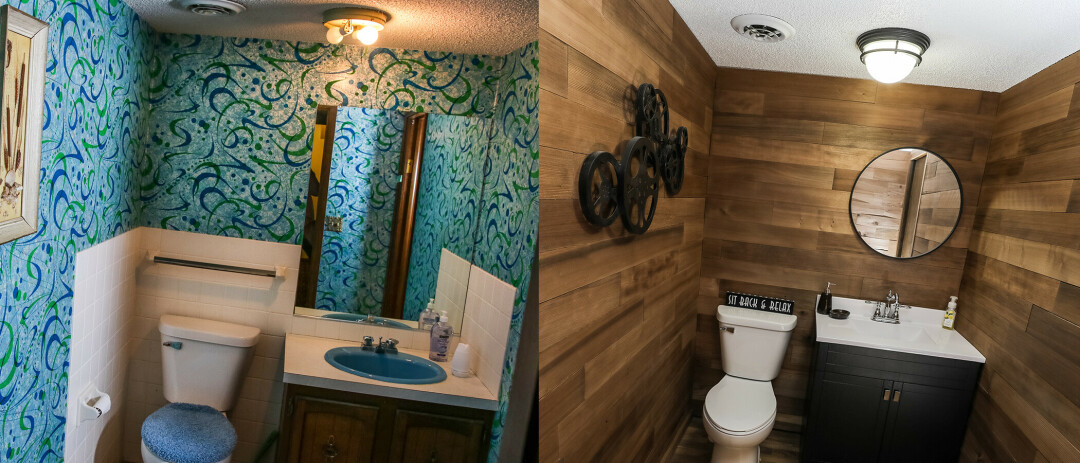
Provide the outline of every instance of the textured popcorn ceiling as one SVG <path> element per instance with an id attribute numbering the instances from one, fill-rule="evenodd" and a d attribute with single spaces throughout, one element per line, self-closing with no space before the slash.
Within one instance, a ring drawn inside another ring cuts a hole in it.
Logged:
<path id="1" fill-rule="evenodd" d="M 177 6 L 177 0 L 124 0 L 144 20 L 159 32 L 186 33 L 232 37 L 245 37 L 325 43 L 326 28 L 322 24 L 322 12 L 331 8 L 346 6 L 370 6 L 390 13 L 391 17 L 375 45 L 379 47 L 502 55 L 538 39 L 538 6 L 536 0 L 372 0 L 361 3 L 328 3 L 309 0 L 237 0 L 248 9 L 241 14 L 229 17 L 208 17 L 192 14 Z M 353 37 L 344 42 L 361 46 Z"/>
<path id="2" fill-rule="evenodd" d="M 932 42 L 921 64 L 903 82 L 1001 92 L 1080 49 L 1080 2 L 1063 0 L 809 0 L 802 1 L 752 0 L 671 0 L 672 4 L 719 66 L 871 79 L 860 59 L 855 40 L 862 32 L 881 27 L 907 27 L 927 34 Z M 796 30 L 795 36 L 779 43 L 759 43 L 742 37 L 731 28 L 730 19 L 745 13 L 759 13 L 778 17 L 792 24 Z"/>

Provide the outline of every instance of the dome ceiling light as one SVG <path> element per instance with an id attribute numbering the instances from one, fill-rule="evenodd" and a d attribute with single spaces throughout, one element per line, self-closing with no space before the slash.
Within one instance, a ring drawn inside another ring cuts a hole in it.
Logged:
<path id="1" fill-rule="evenodd" d="M 895 83 L 907 77 L 913 69 L 921 63 L 923 54 L 930 45 L 930 40 L 926 35 L 914 30 L 902 28 L 882 28 L 865 32 L 858 37 L 856 42 L 861 52 L 861 58 L 871 76 L 876 80 L 883 83 Z"/>
<path id="2" fill-rule="evenodd" d="M 324 26 L 328 28 L 326 36 L 327 41 L 332 44 L 340 44 L 346 36 L 353 35 L 361 43 L 368 46 L 374 44 L 378 38 L 379 31 L 383 30 L 385 25 L 390 19 L 389 14 L 372 8 L 362 7 L 348 7 L 344 8 L 335 8 L 323 12 Z"/>

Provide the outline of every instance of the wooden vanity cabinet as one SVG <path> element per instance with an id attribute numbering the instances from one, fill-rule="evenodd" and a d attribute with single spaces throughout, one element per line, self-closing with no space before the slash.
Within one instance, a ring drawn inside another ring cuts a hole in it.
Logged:
<path id="1" fill-rule="evenodd" d="M 957 462 L 982 364 L 973 362 L 818 342 L 814 351 L 807 397 L 807 418 L 803 429 L 802 461 L 818 463 L 875 462 Z"/>
<path id="2" fill-rule="evenodd" d="M 287 384 L 284 399 L 277 463 L 356 463 L 377 462 L 406 463 L 469 463 L 486 461 L 492 421 L 494 412 L 489 411 Z"/>

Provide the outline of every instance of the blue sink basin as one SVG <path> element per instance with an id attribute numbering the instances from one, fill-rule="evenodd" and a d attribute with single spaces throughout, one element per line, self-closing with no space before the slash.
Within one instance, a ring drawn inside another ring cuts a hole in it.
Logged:
<path id="1" fill-rule="evenodd" d="M 359 376 L 387 382 L 406 384 L 428 384 L 441 382 L 446 379 L 446 373 L 439 365 L 427 359 L 404 353 L 377 353 L 373 351 L 366 351 L 359 347 L 339 347 L 329 350 L 325 355 L 326 361 L 333 366 L 345 372 Z"/>
<path id="2" fill-rule="evenodd" d="M 366 324 L 406 329 L 413 329 L 410 326 L 395 320 L 378 316 L 347 313 L 333 313 L 324 315 L 320 318 L 325 318 L 329 319 L 360 322 Z"/>

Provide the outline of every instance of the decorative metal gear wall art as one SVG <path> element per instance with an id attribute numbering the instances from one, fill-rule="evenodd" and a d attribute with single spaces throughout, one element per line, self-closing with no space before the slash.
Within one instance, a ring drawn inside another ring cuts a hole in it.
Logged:
<path id="1" fill-rule="evenodd" d="M 657 170 L 657 156 L 653 142 L 645 137 L 633 137 L 625 146 L 619 170 L 619 208 L 624 227 L 630 232 L 636 234 L 643 234 L 650 226 L 654 216 L 658 201 L 660 176 Z"/>
<path id="2" fill-rule="evenodd" d="M 583 214 L 588 222 L 596 226 L 605 227 L 611 224 L 619 214 L 619 204 L 618 199 L 619 191 L 618 184 L 619 166 L 618 162 L 612 154 L 604 151 L 596 151 L 588 156 L 582 166 L 579 176 L 579 200 Z"/>
<path id="3" fill-rule="evenodd" d="M 662 180 L 669 195 L 676 195 L 681 191 L 685 170 L 685 156 L 688 144 L 688 133 L 686 127 L 678 127 L 673 133 L 669 133 L 670 118 L 667 99 L 663 92 L 646 82 L 638 87 L 635 99 L 635 137 L 625 143 L 621 161 L 611 154 L 600 150 L 591 154 L 583 162 L 578 181 L 579 202 L 584 216 L 589 223 L 599 227 L 605 227 L 613 223 L 616 216 L 621 217 L 624 227 L 632 234 L 644 234 L 650 226 L 655 213 L 659 197 L 659 184 Z"/>

